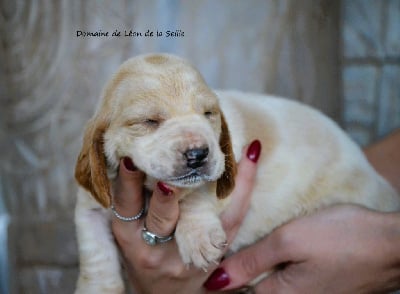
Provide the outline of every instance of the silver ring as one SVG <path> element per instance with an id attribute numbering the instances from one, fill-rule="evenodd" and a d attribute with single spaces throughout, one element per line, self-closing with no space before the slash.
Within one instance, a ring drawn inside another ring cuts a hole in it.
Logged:
<path id="1" fill-rule="evenodd" d="M 148 230 L 146 226 L 146 222 L 144 222 L 144 226 L 142 230 L 142 238 L 146 244 L 151 245 L 149 246 L 154 246 L 158 244 L 165 243 L 173 239 L 174 235 L 174 231 L 171 235 L 167 236 L 159 236 L 149 231 Z"/>
<path id="2" fill-rule="evenodd" d="M 141 209 L 139 213 L 131 217 L 126 217 L 119 214 L 116 210 L 114 204 L 111 204 L 111 209 L 114 215 L 120 220 L 126 222 L 130 222 L 135 221 L 139 219 L 143 216 L 145 209 L 144 207 Z"/>

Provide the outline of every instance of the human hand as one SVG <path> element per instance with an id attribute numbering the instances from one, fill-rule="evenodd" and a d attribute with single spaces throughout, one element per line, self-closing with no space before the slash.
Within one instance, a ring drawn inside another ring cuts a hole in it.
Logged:
<path id="1" fill-rule="evenodd" d="M 282 226 L 257 243 L 237 253 L 223 261 L 220 266 L 205 284 L 209 290 L 233 289 L 247 284 L 264 272 L 272 273 L 255 286 L 255 293 L 385 293 L 400 288 L 400 215 L 395 213 L 381 213 L 372 211 L 353 205 L 340 205 L 325 209 L 308 216 L 300 218 Z"/>
<path id="2" fill-rule="evenodd" d="M 216 267 L 210 268 L 208 273 L 196 268 L 188 267 L 182 263 L 175 240 L 154 246 L 149 246 L 145 244 L 141 237 L 143 225 L 143 219 L 131 222 L 122 222 L 113 216 L 112 223 L 112 229 L 125 261 L 125 265 L 129 274 L 129 278 L 137 293 L 201 293 L 205 291 L 202 285 L 209 275 Z M 238 166 L 238 171 L 235 188 L 230 196 L 231 202 L 228 208 L 221 215 L 221 220 L 229 242 L 233 240 L 247 211 L 256 171 L 256 165 L 261 149 L 259 142 L 255 141 L 250 146 Z M 179 207 L 178 202 L 180 189 L 171 187 L 159 182 L 151 197 L 145 225 L 150 231 L 162 236 L 167 236 L 174 231 L 179 215 Z M 136 170 L 130 158 L 124 158 L 121 162 L 117 181 L 114 193 L 115 197 L 114 202 L 115 209 L 120 215 L 127 216 L 135 215 L 143 206 L 142 190 L 144 174 Z"/>

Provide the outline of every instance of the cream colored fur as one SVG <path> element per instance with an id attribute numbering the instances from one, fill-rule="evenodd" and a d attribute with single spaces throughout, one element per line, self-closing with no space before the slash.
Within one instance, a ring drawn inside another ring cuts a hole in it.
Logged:
<path id="1" fill-rule="evenodd" d="M 391 186 L 374 171 L 358 148 L 336 124 L 319 112 L 297 102 L 269 96 L 236 92 L 213 92 L 205 84 L 198 72 L 182 59 L 168 55 L 145 55 L 126 61 L 107 85 L 98 109 L 90 124 L 108 122 L 104 135 L 104 148 L 110 181 L 115 179 L 120 157 L 130 156 L 137 167 L 147 173 L 146 184 L 151 189 L 158 180 L 185 188 L 181 201 L 181 215 L 176 228 L 175 238 L 184 262 L 199 267 L 206 267 L 211 262 L 219 260 L 225 237 L 218 216 L 228 202 L 216 196 L 216 182 L 225 168 L 225 154 L 221 151 L 219 139 L 221 135 L 221 112 L 227 122 L 235 159 L 239 160 L 244 146 L 257 137 L 261 142 L 263 149 L 258 166 L 257 178 L 249 211 L 237 236 L 229 247 L 234 251 L 259 239 L 278 226 L 294 218 L 335 203 L 357 203 L 373 209 L 384 211 L 400 210 L 400 198 Z M 120 293 L 124 291 L 120 273 L 118 256 L 109 225 L 109 211 L 96 202 L 90 193 L 81 186 L 79 190 L 76 211 L 76 218 L 81 270 L 76 293 Z M 171 179 L 187 172 L 186 163 L 182 154 L 186 149 L 208 146 L 209 150 L 207 165 L 200 171 L 206 176 L 194 185 Z M 136 246 L 148 246 L 143 243 Z"/>

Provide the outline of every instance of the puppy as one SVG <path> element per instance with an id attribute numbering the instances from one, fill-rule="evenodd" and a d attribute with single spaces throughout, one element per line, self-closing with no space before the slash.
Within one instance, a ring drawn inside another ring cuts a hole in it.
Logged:
<path id="1" fill-rule="evenodd" d="M 127 156 L 146 174 L 145 186 L 152 190 L 157 181 L 163 181 L 169 185 L 184 188 L 180 201 L 180 217 L 174 234 L 183 262 L 205 269 L 210 263 L 219 261 L 226 238 L 218 216 L 229 203 L 229 195 L 233 188 L 237 162 L 245 145 L 256 137 L 262 142 L 263 151 L 259 160 L 257 176 L 249 211 L 230 249 L 235 251 L 256 241 L 278 226 L 292 219 L 309 213 L 319 208 L 338 203 L 354 203 L 382 211 L 400 210 L 400 198 L 394 190 L 368 163 L 360 149 L 329 119 L 319 112 L 299 103 L 275 97 L 235 92 L 215 92 L 208 88 L 200 74 L 186 61 L 172 55 L 156 54 L 136 57 L 125 62 L 105 87 L 97 111 L 87 125 L 84 136 L 82 149 L 76 164 L 75 176 L 79 186 L 75 218 L 80 256 L 80 271 L 77 293 L 123 293 L 123 288 L 118 255 L 109 226 L 113 182 L 116 178 L 120 159 Z"/>

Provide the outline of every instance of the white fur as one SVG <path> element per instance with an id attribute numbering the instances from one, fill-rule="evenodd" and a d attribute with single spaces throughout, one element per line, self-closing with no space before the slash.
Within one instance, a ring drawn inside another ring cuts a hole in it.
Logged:
<path id="1" fill-rule="evenodd" d="M 357 203 L 373 209 L 384 211 L 400 210 L 400 198 L 391 186 L 374 171 L 358 148 L 336 124 L 319 112 L 297 102 L 269 96 L 245 93 L 218 91 L 217 94 L 220 108 L 228 124 L 235 158 L 239 160 L 244 146 L 257 137 L 261 142 L 263 149 L 258 165 L 257 177 L 248 214 L 230 248 L 234 251 L 254 242 L 289 220 L 335 203 Z M 122 66 L 122 70 L 133 68 L 134 74 L 126 76 L 121 83 L 110 83 L 107 88 L 115 92 L 113 100 L 104 96 L 97 115 L 106 109 L 111 109 L 111 124 L 105 135 L 105 150 L 110 167 L 109 174 L 115 176 L 120 157 L 130 156 L 138 167 L 147 174 L 147 184 L 151 189 L 156 180 L 168 181 L 171 176 L 179 174 L 181 166 L 185 165 L 181 153 L 186 149 L 206 145 L 210 150 L 207 172 L 214 181 L 220 176 L 224 167 L 224 155 L 219 148 L 220 124 L 217 118 L 206 119 L 198 108 L 218 105 L 211 91 L 197 91 L 196 86 L 205 86 L 200 76 L 184 61 L 176 57 L 163 55 L 170 62 L 164 67 L 145 63 L 146 56 L 141 56 L 129 61 Z M 117 251 L 109 228 L 109 214 L 94 201 L 85 190 L 79 189 L 76 213 L 81 269 L 77 293 L 122 293 L 123 287 L 119 269 Z M 181 213 L 175 236 L 183 261 L 204 268 L 211 262 L 218 261 L 225 238 L 218 216 L 226 205 L 215 196 L 215 183 L 202 182 L 189 188 L 181 201 Z M 122 123 L 132 117 L 145 119 L 148 113 L 164 116 L 162 123 L 153 130 L 139 122 L 133 127 L 124 127 Z M 135 104 L 141 92 L 147 89 L 153 91 L 139 105 Z M 168 79 L 158 82 L 158 75 L 167 73 Z M 169 79 L 174 80 L 174 95 L 170 90 Z M 195 99 L 205 101 L 197 105 L 192 106 Z M 138 67 L 143 75 L 137 74 Z M 117 107 L 124 102 L 124 108 Z M 169 103 L 176 106 L 169 109 Z M 147 108 L 142 113 L 139 108 Z"/>
<path id="2" fill-rule="evenodd" d="M 77 286 L 76 293 L 97 293 L 101 294 L 112 293 L 124 293 L 124 286 L 120 272 L 119 256 L 110 227 L 110 216 L 108 211 L 100 206 L 91 196 L 88 192 L 79 187 L 75 215 L 75 222 L 77 230 L 77 235 L 79 247 L 79 251 L 80 271 Z"/>

